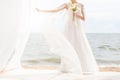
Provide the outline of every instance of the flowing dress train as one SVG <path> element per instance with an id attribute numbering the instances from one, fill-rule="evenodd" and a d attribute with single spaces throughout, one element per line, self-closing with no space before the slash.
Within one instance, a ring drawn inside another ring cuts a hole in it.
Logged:
<path id="1" fill-rule="evenodd" d="M 68 6 L 67 15 L 67 19 L 66 21 L 65 28 L 64 32 L 65 36 L 74 48 L 75 49 L 80 61 L 80 63 L 82 68 L 82 72 L 85 73 L 91 72 L 95 73 L 93 72 L 98 72 L 98 67 L 95 59 L 91 48 L 88 40 L 85 34 L 85 28 L 84 28 L 85 26 L 83 24 L 84 22 L 75 16 L 73 16 L 73 10 L 71 9 L 72 7 L 70 3 L 68 3 L 67 6 Z M 81 15 L 81 5 L 78 3 L 76 3 L 77 8 L 76 13 L 80 15 Z"/>

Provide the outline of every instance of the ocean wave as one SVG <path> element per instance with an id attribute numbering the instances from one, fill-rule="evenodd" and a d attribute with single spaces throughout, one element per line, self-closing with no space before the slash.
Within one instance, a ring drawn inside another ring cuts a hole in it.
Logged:
<path id="1" fill-rule="evenodd" d="M 102 45 L 98 47 L 97 48 L 105 50 L 118 51 L 120 51 L 120 50 L 119 46 L 118 48 L 110 46 L 111 45 Z"/>
<path id="2" fill-rule="evenodd" d="M 104 63 L 111 64 L 109 63 L 115 64 L 119 64 L 120 66 L 120 60 L 115 61 L 117 60 L 108 60 L 100 59 L 96 59 L 98 63 Z"/>
<path id="3" fill-rule="evenodd" d="M 103 65 L 110 65 L 108 66 L 113 65 L 111 66 L 116 65 L 120 65 L 120 34 L 105 34 L 107 33 L 103 34 L 104 33 L 100 34 L 93 33 L 91 34 L 86 34 L 89 36 L 87 36 L 91 46 L 96 59 L 97 59 L 98 64 Z M 60 63 L 60 58 L 58 58 L 59 56 L 57 57 L 52 54 L 54 53 L 50 53 L 46 42 L 43 35 L 38 33 L 32 33 L 30 36 L 30 37 L 25 48 L 23 57 L 22 58 L 22 62 L 24 62 L 26 64 L 35 65 L 48 64 L 52 65 L 51 64 L 55 65 Z M 51 54 L 48 54 L 49 53 Z"/>

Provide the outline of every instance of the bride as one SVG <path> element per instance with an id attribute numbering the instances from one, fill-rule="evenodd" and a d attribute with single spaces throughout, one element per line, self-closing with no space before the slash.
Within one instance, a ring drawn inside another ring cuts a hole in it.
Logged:
<path id="1" fill-rule="evenodd" d="M 85 20 L 84 9 L 84 8 L 83 4 L 79 3 L 75 0 L 71 0 L 71 2 L 62 4 L 62 5 L 55 9 L 51 10 L 41 10 L 37 8 L 35 9 L 39 12 L 43 12 L 52 13 L 58 12 L 62 10 L 66 9 L 67 13 L 67 19 L 65 24 L 64 35 L 65 37 L 69 42 L 72 46 L 76 52 L 79 59 L 80 65 L 81 65 L 80 69 L 81 67 L 81 72 L 84 73 L 94 73 L 99 71 L 98 66 L 95 59 L 90 46 L 86 36 L 85 33 L 85 26 L 83 24 Z M 64 69 L 63 71 L 66 72 L 68 71 Z M 70 55 L 65 55 L 68 56 Z"/>

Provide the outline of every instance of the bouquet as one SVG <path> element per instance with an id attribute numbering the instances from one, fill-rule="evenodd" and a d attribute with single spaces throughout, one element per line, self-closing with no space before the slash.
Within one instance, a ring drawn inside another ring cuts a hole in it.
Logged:
<path id="1" fill-rule="evenodd" d="M 77 8 L 76 4 L 72 4 L 72 10 L 75 11 L 77 10 Z"/>
<path id="2" fill-rule="evenodd" d="M 77 7 L 76 3 L 71 3 L 69 4 L 73 7 L 71 7 L 72 11 L 74 11 L 74 13 L 77 9 Z"/>

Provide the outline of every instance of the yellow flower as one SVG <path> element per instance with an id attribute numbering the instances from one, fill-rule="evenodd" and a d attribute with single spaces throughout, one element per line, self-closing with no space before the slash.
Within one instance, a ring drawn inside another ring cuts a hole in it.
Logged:
<path id="1" fill-rule="evenodd" d="M 72 10 L 75 11 L 77 10 L 77 6 L 74 4 L 72 4 Z"/>
<path id="2" fill-rule="evenodd" d="M 76 3 L 74 3 L 70 2 L 71 8 L 74 12 L 75 11 L 77 10 L 77 6 Z"/>

